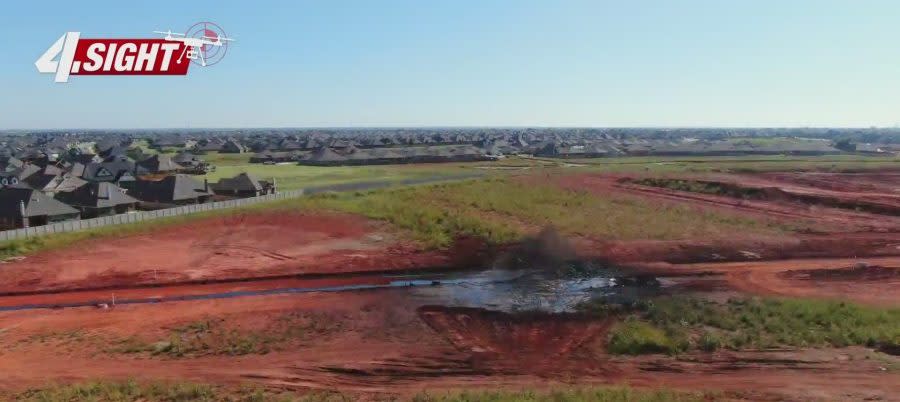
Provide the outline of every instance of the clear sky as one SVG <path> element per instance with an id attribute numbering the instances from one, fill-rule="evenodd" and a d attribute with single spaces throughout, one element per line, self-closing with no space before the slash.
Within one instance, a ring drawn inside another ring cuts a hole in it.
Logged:
<path id="1" fill-rule="evenodd" d="M 7 1 L 0 12 L 0 128 L 68 128 L 414 126 L 891 126 L 900 125 L 900 1 L 764 0 L 573 1 L 557 0 L 264 1 Z M 83 37 L 150 37 L 153 30 L 181 31 L 200 20 L 215 21 L 237 40 L 220 64 L 205 68 L 192 67 L 187 77 L 72 77 L 67 84 L 54 84 L 52 75 L 38 73 L 32 63 L 65 31 L 81 31 Z"/>

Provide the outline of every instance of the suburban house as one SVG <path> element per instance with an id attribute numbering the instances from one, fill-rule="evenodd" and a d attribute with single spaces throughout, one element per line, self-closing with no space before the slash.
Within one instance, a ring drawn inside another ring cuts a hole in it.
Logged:
<path id="1" fill-rule="evenodd" d="M 252 163 L 275 163 L 290 162 L 299 160 L 305 153 L 298 151 L 275 152 L 271 151 L 265 151 L 253 155 L 249 161 Z"/>
<path id="2" fill-rule="evenodd" d="M 148 173 L 152 174 L 165 173 L 173 173 L 184 168 L 174 161 L 171 156 L 160 154 L 151 156 L 137 163 L 137 166 L 144 169 Z"/>
<path id="3" fill-rule="evenodd" d="M 79 219 L 80 214 L 78 210 L 23 184 L 14 184 L 0 188 L 0 228 L 11 229 L 44 225 L 57 222 Z"/>
<path id="4" fill-rule="evenodd" d="M 219 182 L 210 184 L 210 189 L 217 195 L 239 197 L 244 198 L 272 194 L 276 193 L 276 187 L 274 179 L 270 182 L 261 180 L 247 173 L 242 173 L 232 178 L 222 178 Z"/>
<path id="5" fill-rule="evenodd" d="M 198 143 L 192 148 L 196 152 L 202 153 L 211 152 L 221 152 L 223 149 L 225 143 L 226 142 L 219 138 L 215 138 L 207 140 L 202 140 Z"/>
<path id="6" fill-rule="evenodd" d="M 133 182 L 135 175 L 145 174 L 148 173 L 146 169 L 140 166 L 136 166 L 133 162 L 125 160 L 120 160 L 112 162 L 92 163 L 85 165 L 84 170 L 81 177 L 88 181 L 114 182 L 123 187 L 122 182 Z"/>
<path id="7" fill-rule="evenodd" d="M 196 146 L 197 142 L 191 139 L 182 138 L 178 137 L 172 137 L 168 138 L 160 138 L 154 139 L 152 143 L 152 147 L 159 150 L 163 150 L 171 148 L 190 148 Z"/>
<path id="8" fill-rule="evenodd" d="M 168 176 L 160 180 L 137 180 L 129 194 L 141 201 L 142 208 L 149 209 L 158 209 L 178 205 L 197 204 L 207 202 L 212 195 L 206 182 L 199 182 L 190 176 L 182 174 Z"/>
<path id="9" fill-rule="evenodd" d="M 594 158 L 618 155 L 618 151 L 614 149 L 608 149 L 596 144 L 579 144 L 565 145 L 552 142 L 546 144 L 538 150 L 534 152 L 534 156 L 557 158 Z"/>
<path id="10" fill-rule="evenodd" d="M 246 147 L 240 143 L 234 140 L 227 140 L 222 147 L 221 152 L 226 153 L 243 153 L 249 151 Z"/>
<path id="11" fill-rule="evenodd" d="M 180 152 L 172 158 L 172 161 L 180 165 L 185 168 L 190 169 L 199 169 L 201 170 L 205 168 L 207 164 L 202 158 L 189 152 Z"/>
<path id="12" fill-rule="evenodd" d="M 485 154 L 484 150 L 472 145 L 446 145 L 378 148 L 359 148 L 349 145 L 342 148 L 336 148 L 322 147 L 299 159 L 298 163 L 302 165 L 327 166 L 421 163 L 458 162 L 490 160 L 494 158 Z"/>
<path id="13" fill-rule="evenodd" d="M 81 211 L 81 218 L 92 218 L 129 212 L 134 210 L 139 202 L 138 200 L 126 194 L 125 190 L 108 182 L 94 182 L 92 183 L 87 183 L 71 191 L 59 192 L 56 195 L 56 199 L 65 203 Z"/>

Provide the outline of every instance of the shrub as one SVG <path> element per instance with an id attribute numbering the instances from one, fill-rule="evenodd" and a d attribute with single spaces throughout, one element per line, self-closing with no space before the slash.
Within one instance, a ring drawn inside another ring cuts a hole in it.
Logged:
<path id="1" fill-rule="evenodd" d="M 726 348 L 738 349 L 788 346 L 793 347 L 842 347 L 852 345 L 886 348 L 896 348 L 900 343 L 900 309 L 869 307 L 846 302 L 822 300 L 746 298 L 720 303 L 684 297 L 664 297 L 636 305 L 626 320 L 612 331 L 609 343 L 609 352 L 627 354 L 650 353 L 676 353 L 691 349 L 710 351 Z M 608 309 L 597 303 L 587 303 L 582 307 L 589 312 L 605 313 Z"/>
<path id="2" fill-rule="evenodd" d="M 659 353 L 675 353 L 678 351 L 674 341 L 662 330 L 648 323 L 637 320 L 626 320 L 626 321 L 614 327 L 610 333 L 608 348 L 609 352 L 616 354 L 628 354 L 633 355 Z"/>

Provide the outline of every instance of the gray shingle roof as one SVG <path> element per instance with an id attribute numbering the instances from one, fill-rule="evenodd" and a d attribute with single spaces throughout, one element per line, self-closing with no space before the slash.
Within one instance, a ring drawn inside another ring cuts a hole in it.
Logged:
<path id="1" fill-rule="evenodd" d="M 221 191 L 262 191 L 263 187 L 261 185 L 259 180 L 254 176 L 247 173 L 242 173 L 232 178 L 223 178 L 217 183 L 209 184 L 213 189 Z"/>
<path id="2" fill-rule="evenodd" d="M 72 214 L 77 214 L 79 211 L 38 191 L 21 184 L 7 187 L 0 189 L 0 213 L 9 217 L 18 217 L 20 213 L 20 202 L 25 202 L 25 216 L 29 217 L 49 215 L 50 216 Z"/>
<path id="3" fill-rule="evenodd" d="M 186 200 L 195 199 L 199 197 L 213 195 L 205 190 L 204 183 L 198 181 L 187 175 L 178 174 L 170 176 L 158 181 L 142 180 L 135 181 L 135 187 L 131 194 L 136 198 L 143 201 L 167 203 Z"/>
<path id="4" fill-rule="evenodd" d="M 124 190 L 111 183 L 105 182 L 93 182 L 80 186 L 72 191 L 56 193 L 56 198 L 61 201 L 73 206 L 82 207 L 102 208 L 128 204 L 136 204 L 138 200 L 126 194 Z"/>

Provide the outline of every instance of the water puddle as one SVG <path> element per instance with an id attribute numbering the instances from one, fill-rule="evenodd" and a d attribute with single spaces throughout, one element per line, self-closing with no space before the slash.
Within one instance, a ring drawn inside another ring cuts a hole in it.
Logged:
<path id="1" fill-rule="evenodd" d="M 613 269 L 589 267 L 588 272 L 572 273 L 560 273 L 555 270 L 489 270 L 468 274 L 458 278 L 456 274 L 449 274 L 444 278 L 435 279 L 441 286 L 415 286 L 409 289 L 410 295 L 424 304 L 434 304 L 452 307 L 474 307 L 506 312 L 529 311 L 563 312 L 572 311 L 580 304 L 596 298 L 603 298 L 613 302 L 626 302 L 658 292 L 657 282 L 625 280 L 620 273 Z M 429 282 L 416 282 L 415 285 L 425 285 Z"/>

